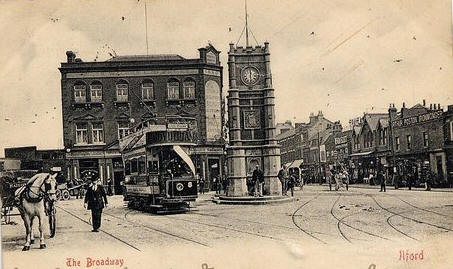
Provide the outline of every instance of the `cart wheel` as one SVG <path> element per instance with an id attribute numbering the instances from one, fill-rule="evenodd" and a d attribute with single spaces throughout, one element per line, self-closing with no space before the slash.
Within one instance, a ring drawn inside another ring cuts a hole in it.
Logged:
<path id="1" fill-rule="evenodd" d="M 62 199 L 65 200 L 69 200 L 70 198 L 70 194 L 68 190 L 63 190 L 62 193 Z"/>
<path id="2" fill-rule="evenodd" d="M 56 190 L 55 194 L 56 196 L 56 200 L 61 200 L 62 196 L 61 190 Z"/>

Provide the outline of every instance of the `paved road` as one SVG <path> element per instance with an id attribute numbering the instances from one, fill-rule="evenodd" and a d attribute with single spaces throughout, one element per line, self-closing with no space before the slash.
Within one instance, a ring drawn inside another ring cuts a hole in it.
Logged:
<path id="1" fill-rule="evenodd" d="M 422 243 L 436 237 L 451 238 L 453 233 L 453 192 L 426 192 L 402 190 L 389 190 L 385 193 L 372 189 L 350 187 L 349 191 L 329 191 L 327 186 L 309 185 L 302 191 L 296 191 L 296 201 L 284 204 L 254 206 L 221 205 L 210 202 L 211 194 L 202 195 L 193 206 L 192 210 L 185 214 L 163 216 L 130 210 L 123 205 L 122 196 L 110 197 L 110 205 L 104 211 L 100 233 L 90 233 L 90 214 L 82 206 L 82 201 L 75 199 L 58 203 L 57 236 L 47 240 L 48 249 L 80 249 L 109 247 L 130 252 L 139 252 L 151 247 L 163 248 L 176 246 L 203 249 L 210 249 L 222 244 L 240 244 L 244 242 L 255 242 L 259 244 L 277 243 L 328 246 L 336 247 L 340 245 L 361 247 L 377 245 L 398 244 L 405 242 Z M 24 239 L 24 230 L 21 218 L 13 218 L 19 225 L 2 225 L 2 246 L 4 252 L 20 252 Z M 32 251 L 38 252 L 39 243 L 34 245 Z"/>

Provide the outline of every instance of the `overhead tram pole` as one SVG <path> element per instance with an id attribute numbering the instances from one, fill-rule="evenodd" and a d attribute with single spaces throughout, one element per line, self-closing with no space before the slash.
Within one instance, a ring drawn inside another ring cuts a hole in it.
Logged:
<path id="1" fill-rule="evenodd" d="M 245 13 L 246 29 L 246 47 L 250 46 L 249 45 L 249 41 L 248 32 L 249 32 L 248 27 L 248 20 L 247 5 L 247 0 L 245 0 Z"/>
<path id="2" fill-rule="evenodd" d="M 145 23 L 146 39 L 146 54 L 149 55 L 148 37 L 148 27 L 147 10 L 147 5 L 146 0 L 144 1 L 145 3 Z"/>

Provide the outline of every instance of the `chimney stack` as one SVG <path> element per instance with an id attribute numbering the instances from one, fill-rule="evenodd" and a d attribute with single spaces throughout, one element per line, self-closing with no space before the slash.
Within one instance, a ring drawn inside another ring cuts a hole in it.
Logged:
<path id="1" fill-rule="evenodd" d="M 75 57 L 76 57 L 75 53 L 71 51 L 66 51 L 67 59 L 67 63 L 73 63 L 75 61 Z"/>

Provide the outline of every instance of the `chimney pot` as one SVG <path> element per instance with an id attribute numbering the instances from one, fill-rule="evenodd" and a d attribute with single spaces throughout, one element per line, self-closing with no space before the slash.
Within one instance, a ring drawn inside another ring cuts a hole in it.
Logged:
<path id="1" fill-rule="evenodd" d="M 73 63 L 75 59 L 76 56 L 74 52 L 70 51 L 68 51 L 66 52 L 67 58 L 67 62 L 69 63 Z"/>
<path id="2" fill-rule="evenodd" d="M 426 105 L 426 101 L 427 100 L 423 99 L 423 107 L 427 106 Z"/>
<path id="3" fill-rule="evenodd" d="M 439 103 L 437 107 L 440 111 L 441 108 Z"/>
<path id="4" fill-rule="evenodd" d="M 405 102 L 403 102 L 402 107 L 405 108 Z"/>
<path id="5" fill-rule="evenodd" d="M 433 108 L 433 104 L 430 104 L 430 110 L 434 109 Z"/>

